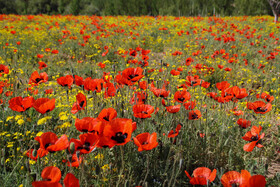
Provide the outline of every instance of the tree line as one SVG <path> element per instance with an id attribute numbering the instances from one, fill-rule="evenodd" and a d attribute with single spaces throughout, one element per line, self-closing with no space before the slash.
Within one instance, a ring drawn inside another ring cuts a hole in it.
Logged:
<path id="1" fill-rule="evenodd" d="M 257 15 L 274 15 L 267 0 L 0 0 L 0 14 L 18 14 L 22 15 L 35 14 L 62 14 L 85 15 L 98 15 L 102 16 L 113 15 L 123 15 L 138 16 L 143 15 L 156 16 L 160 15 L 181 16 L 210 16 L 215 15 L 220 16 Z"/>

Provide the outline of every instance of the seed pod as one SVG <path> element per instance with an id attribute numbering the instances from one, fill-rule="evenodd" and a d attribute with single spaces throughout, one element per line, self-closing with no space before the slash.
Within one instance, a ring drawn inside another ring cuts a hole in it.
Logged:
<path id="1" fill-rule="evenodd" d="M 35 157 L 37 156 L 37 150 L 35 148 L 32 153 L 32 156 Z"/>
<path id="2" fill-rule="evenodd" d="M 75 151 L 75 144 L 76 143 L 72 142 L 70 144 L 70 152 L 72 155 Z"/>

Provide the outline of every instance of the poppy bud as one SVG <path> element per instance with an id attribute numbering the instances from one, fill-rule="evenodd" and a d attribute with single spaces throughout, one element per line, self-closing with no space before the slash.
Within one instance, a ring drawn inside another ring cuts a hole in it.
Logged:
<path id="1" fill-rule="evenodd" d="M 76 143 L 72 142 L 70 144 L 70 154 L 73 154 L 75 151 L 75 144 Z"/>
<path id="2" fill-rule="evenodd" d="M 37 150 L 35 148 L 32 153 L 32 156 L 35 157 L 37 156 Z"/>

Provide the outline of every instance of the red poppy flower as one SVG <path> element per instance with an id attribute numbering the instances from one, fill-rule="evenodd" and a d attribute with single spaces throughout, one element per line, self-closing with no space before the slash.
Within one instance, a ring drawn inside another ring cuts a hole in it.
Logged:
<path id="1" fill-rule="evenodd" d="M 178 102 L 180 103 L 184 103 L 188 101 L 191 97 L 191 94 L 189 92 L 188 93 L 186 89 L 181 90 L 183 91 L 176 91 L 174 95 L 174 99 Z"/>
<path id="2" fill-rule="evenodd" d="M 62 135 L 59 139 L 56 134 L 52 132 L 45 132 L 47 133 L 43 133 L 40 137 L 38 136 L 34 139 L 40 143 L 40 147 L 41 149 L 49 151 L 50 153 L 54 153 L 54 152 L 63 150 L 67 148 L 69 144 L 69 143 L 68 139 L 66 135 Z"/>
<path id="3" fill-rule="evenodd" d="M 223 175 L 221 178 L 222 185 L 225 187 L 231 187 L 235 185 L 244 186 L 244 187 L 248 185 L 249 180 L 251 176 L 249 172 L 246 170 L 241 170 L 241 173 L 240 173 L 236 171 L 230 171 L 224 174 Z"/>
<path id="4" fill-rule="evenodd" d="M 99 141 L 97 145 L 98 148 L 111 148 L 117 144 L 114 143 L 116 142 L 112 140 L 111 137 L 105 136 L 103 136 L 103 133 L 100 137 Z"/>
<path id="5" fill-rule="evenodd" d="M 84 83 L 84 81 L 82 77 L 75 75 L 74 76 L 74 81 L 77 86 L 82 86 Z"/>
<path id="6" fill-rule="evenodd" d="M 68 86 L 69 90 L 72 84 L 73 84 L 74 80 L 72 75 L 66 75 L 65 77 L 61 77 L 57 79 L 57 83 L 62 86 Z"/>
<path id="7" fill-rule="evenodd" d="M 230 85 L 231 84 L 226 81 L 224 81 L 222 82 L 216 83 L 216 87 L 220 90 L 222 91 L 223 90 L 227 88 L 229 88 Z"/>
<path id="8" fill-rule="evenodd" d="M 103 90 L 103 84 L 106 82 L 102 79 L 93 79 L 90 77 L 89 77 L 85 79 L 84 82 L 84 89 L 90 91 L 88 90 L 95 91 L 98 93 L 101 92 L 102 88 Z"/>
<path id="9" fill-rule="evenodd" d="M 145 76 L 141 73 L 143 73 L 143 69 L 139 67 L 135 68 L 128 68 L 122 71 L 121 78 L 121 84 L 129 85 L 133 85 L 142 78 Z"/>
<path id="10" fill-rule="evenodd" d="M 245 141 L 247 141 L 251 142 L 243 146 L 244 151 L 250 152 L 253 151 L 254 147 L 256 146 L 260 148 L 264 146 L 260 144 L 260 140 L 264 137 L 265 134 L 263 132 L 260 136 L 260 130 L 261 132 L 262 128 L 261 126 L 257 127 L 258 126 L 254 126 L 250 129 L 252 130 L 248 132 L 242 137 Z"/>
<path id="11" fill-rule="evenodd" d="M 232 112 L 234 113 L 233 114 L 236 116 L 244 115 L 244 112 L 241 110 L 236 110 Z"/>
<path id="12" fill-rule="evenodd" d="M 249 180 L 249 186 L 252 187 L 265 187 L 266 185 L 266 180 L 264 176 L 260 175 L 253 175 L 255 176 L 251 176 Z"/>
<path id="13" fill-rule="evenodd" d="M 218 65 L 218 67 L 219 69 L 223 69 L 224 66 L 222 65 Z"/>
<path id="14" fill-rule="evenodd" d="M 47 89 L 46 91 L 45 89 L 45 94 L 52 94 L 53 93 L 53 89 Z"/>
<path id="15" fill-rule="evenodd" d="M 147 82 L 145 81 L 139 81 L 138 84 L 139 84 L 139 88 L 143 90 L 146 90 L 148 86 Z"/>
<path id="16" fill-rule="evenodd" d="M 57 50 L 52 50 L 51 53 L 54 54 L 58 54 L 60 52 Z"/>
<path id="17" fill-rule="evenodd" d="M 89 117 L 84 117 L 86 118 L 80 119 L 76 118 L 75 125 L 76 129 L 81 132 L 96 132 L 97 134 L 101 134 L 103 130 L 103 126 L 101 121 L 100 120 L 100 119 Z"/>
<path id="18" fill-rule="evenodd" d="M 85 107 L 87 103 L 86 98 L 86 96 L 84 94 L 80 93 L 79 92 L 76 96 L 76 101 L 73 105 L 71 111 L 72 114 L 76 114 L 77 112 L 81 110 L 85 110 Z"/>
<path id="19" fill-rule="evenodd" d="M 180 105 L 170 106 L 166 106 L 166 108 L 167 112 L 172 113 L 176 113 L 180 111 L 180 109 L 181 105 L 179 104 Z"/>
<path id="20" fill-rule="evenodd" d="M 271 103 L 274 99 L 274 96 L 270 96 L 270 95 L 264 92 L 265 93 L 259 94 L 256 95 L 257 98 L 261 97 L 261 98 L 266 100 L 266 101 Z"/>
<path id="21" fill-rule="evenodd" d="M 138 118 L 150 118 L 152 113 L 154 112 L 154 107 L 150 105 L 140 104 L 136 105 L 134 105 L 133 108 L 133 112 L 135 117 Z"/>
<path id="22" fill-rule="evenodd" d="M 135 50 L 131 50 L 129 54 L 131 56 L 136 57 L 137 55 L 137 51 Z"/>
<path id="23" fill-rule="evenodd" d="M 198 110 L 193 110 L 189 112 L 189 120 L 195 120 L 199 119 L 202 115 L 200 111 Z"/>
<path id="24" fill-rule="evenodd" d="M 254 110 L 254 112 L 258 114 L 258 113 L 263 114 L 267 113 L 267 112 L 271 111 L 272 107 L 271 103 L 267 103 L 267 105 L 265 102 L 261 101 L 254 101 L 256 102 L 251 102 L 253 103 L 249 102 L 247 104 L 247 108 L 250 110 Z"/>
<path id="25" fill-rule="evenodd" d="M 223 70 L 227 71 L 231 71 L 233 69 L 231 68 L 226 68 Z"/>
<path id="26" fill-rule="evenodd" d="M 251 126 L 251 121 L 241 118 L 237 120 L 237 124 L 241 127 L 245 129 L 250 126 Z"/>
<path id="27" fill-rule="evenodd" d="M 152 51 L 150 50 L 146 50 L 142 49 L 141 54 L 143 55 L 147 55 Z"/>
<path id="28" fill-rule="evenodd" d="M 37 58 L 43 58 L 45 56 L 42 54 L 37 54 Z"/>
<path id="29" fill-rule="evenodd" d="M 176 71 L 175 69 L 172 69 L 170 73 L 174 76 L 180 75 L 180 71 Z"/>
<path id="30" fill-rule="evenodd" d="M 174 130 L 170 130 L 170 132 L 168 134 L 168 138 L 173 138 L 177 136 L 178 136 L 180 129 L 181 131 L 182 125 L 180 124 L 178 124 L 175 130 L 175 133 Z"/>
<path id="31" fill-rule="evenodd" d="M 8 97 L 13 95 L 13 91 L 6 91 L 5 94 L 6 97 Z"/>
<path id="32" fill-rule="evenodd" d="M 111 120 L 109 124 L 104 127 L 103 136 L 109 138 L 111 142 L 108 144 L 113 143 L 113 145 L 123 145 L 129 142 L 130 141 L 132 132 L 136 129 L 135 123 L 134 122 L 133 124 L 131 119 L 121 118 L 116 118 L 112 120 Z M 102 141 L 102 140 L 103 139 L 99 140 Z"/>
<path id="33" fill-rule="evenodd" d="M 51 111 L 55 108 L 55 99 L 53 98 L 54 99 L 44 98 L 40 98 L 36 100 L 33 105 L 33 109 L 34 107 L 36 111 L 42 114 L 44 114 Z"/>
<path id="34" fill-rule="evenodd" d="M 32 186 L 35 187 L 43 187 L 47 186 L 58 187 L 62 187 L 62 186 L 59 182 L 61 178 L 61 172 L 59 168 L 53 166 L 49 166 L 44 168 L 41 174 L 43 181 L 38 181 L 32 182 Z"/>
<path id="35" fill-rule="evenodd" d="M 185 70 L 181 67 L 178 67 L 177 70 L 181 72 L 181 71 Z"/>
<path id="36" fill-rule="evenodd" d="M 205 88 L 208 88 L 210 85 L 210 83 L 205 81 L 202 81 L 202 82 L 201 86 Z"/>
<path id="37" fill-rule="evenodd" d="M 99 61 L 98 66 L 103 69 L 103 68 L 107 67 L 106 66 L 105 62 L 104 65 L 101 61 L 100 63 Z"/>
<path id="38" fill-rule="evenodd" d="M 212 171 L 208 168 L 204 167 L 198 167 L 200 168 L 196 168 L 193 172 L 193 176 L 195 177 L 191 177 L 187 171 L 185 171 L 185 172 L 187 176 L 190 180 L 190 183 L 193 185 L 207 185 L 208 183 L 208 181 L 213 182 L 215 180 L 216 176 L 216 169 L 215 169 L 211 172 Z"/>
<path id="39" fill-rule="evenodd" d="M 31 75 L 30 79 L 29 80 L 29 84 L 35 85 L 36 86 L 40 84 L 41 83 L 47 82 L 48 80 L 48 76 L 46 72 L 40 73 L 40 76 L 39 73 L 36 71 L 34 71 Z"/>
<path id="40" fill-rule="evenodd" d="M 130 104 L 137 104 L 135 105 L 140 104 L 145 104 L 146 101 L 148 96 L 146 92 L 144 91 L 140 92 L 136 92 L 134 93 L 132 98 L 130 100 Z"/>
<path id="41" fill-rule="evenodd" d="M 208 92 L 207 95 L 208 96 L 211 98 L 215 99 L 217 95 L 217 93 L 215 92 Z"/>
<path id="42" fill-rule="evenodd" d="M 31 96 L 23 98 L 19 96 L 20 97 L 15 97 L 10 100 L 9 101 L 9 108 L 10 108 L 15 111 L 19 112 L 23 112 L 23 111 L 27 110 L 32 107 L 34 102 L 35 102 L 35 99 Z"/>
<path id="43" fill-rule="evenodd" d="M 9 73 L 9 69 L 8 66 L 6 66 L 2 64 L 0 64 L 0 78 L 2 75 L 2 73 L 7 74 Z"/>
<path id="44" fill-rule="evenodd" d="M 167 83 L 164 84 L 162 88 L 163 89 L 159 89 L 155 87 L 154 82 L 152 82 L 151 85 L 151 89 L 150 89 L 154 94 L 156 97 L 167 97 L 169 95 L 170 91 L 167 91 L 165 88 L 165 87 Z"/>
<path id="45" fill-rule="evenodd" d="M 183 106 L 184 106 L 186 110 L 193 110 L 195 107 L 196 106 L 196 102 L 194 101 L 190 101 L 183 104 Z"/>
<path id="46" fill-rule="evenodd" d="M 195 60 L 190 57 L 186 59 L 186 65 L 188 66 L 192 64 L 190 63 L 194 61 Z"/>
<path id="47" fill-rule="evenodd" d="M 138 147 L 138 151 L 140 152 L 144 150 L 150 150 L 158 146 L 157 138 L 157 134 L 155 132 L 151 134 L 147 132 L 137 135 L 134 139 L 133 137 L 134 142 Z"/>
<path id="48" fill-rule="evenodd" d="M 31 149 L 27 151 L 25 155 L 31 159 L 36 161 L 38 158 L 38 157 L 41 158 L 48 154 L 48 153 L 49 152 L 44 149 L 38 148 L 40 149 L 36 150 L 36 156 L 34 156 L 34 149 Z"/>
<path id="49" fill-rule="evenodd" d="M 64 179 L 63 182 L 65 186 L 66 187 L 80 187 L 79 180 L 80 179 L 78 179 L 71 173 L 67 173 L 67 174 Z"/>
<path id="50" fill-rule="evenodd" d="M 117 111 L 113 108 L 106 108 L 108 109 L 104 109 L 99 113 L 98 118 L 100 120 L 106 123 L 111 121 L 112 120 L 117 117 Z"/>
<path id="51" fill-rule="evenodd" d="M 202 139 L 203 138 L 205 137 L 205 133 L 199 133 L 199 135 Z"/>
<path id="52" fill-rule="evenodd" d="M 228 97 L 226 98 L 233 100 L 231 99 L 235 99 L 235 100 L 244 98 L 248 96 L 248 94 L 245 88 L 241 88 L 241 90 L 239 87 L 235 86 L 232 87 L 223 89 L 222 92 L 222 94 L 220 94 L 224 97 Z"/>
<path id="53" fill-rule="evenodd" d="M 188 76 L 186 77 L 187 81 L 186 82 L 185 81 L 186 85 L 190 87 L 195 86 L 202 85 L 200 84 L 204 81 L 201 79 L 198 78 L 200 77 L 192 76 Z"/>
<path id="54" fill-rule="evenodd" d="M 176 51 L 172 53 L 173 56 L 182 55 L 183 53 L 179 51 Z"/>
<path id="55" fill-rule="evenodd" d="M 113 83 L 107 82 L 105 84 L 104 82 L 104 87 L 105 91 L 104 94 L 104 98 L 113 97 L 114 97 L 117 91 Z"/>
<path id="56" fill-rule="evenodd" d="M 93 151 L 99 141 L 99 136 L 97 134 L 91 133 L 85 133 L 87 134 L 82 134 L 79 136 L 80 140 L 78 139 L 71 139 L 69 145 L 73 142 L 75 146 L 75 149 L 74 154 L 76 151 L 80 151 L 81 154 L 87 154 Z M 70 149 L 70 147 L 67 148 Z"/>
<path id="57" fill-rule="evenodd" d="M 38 62 L 39 66 L 39 69 L 42 70 L 42 69 L 47 67 L 47 64 L 45 62 L 41 61 Z"/>

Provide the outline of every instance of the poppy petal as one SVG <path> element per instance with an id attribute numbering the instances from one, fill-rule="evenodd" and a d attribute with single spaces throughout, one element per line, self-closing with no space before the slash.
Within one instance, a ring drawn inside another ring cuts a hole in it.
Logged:
<path id="1" fill-rule="evenodd" d="M 243 150 L 249 152 L 253 151 L 253 150 L 256 145 L 257 141 L 252 141 L 254 142 L 251 142 L 247 144 L 244 145 Z"/>

